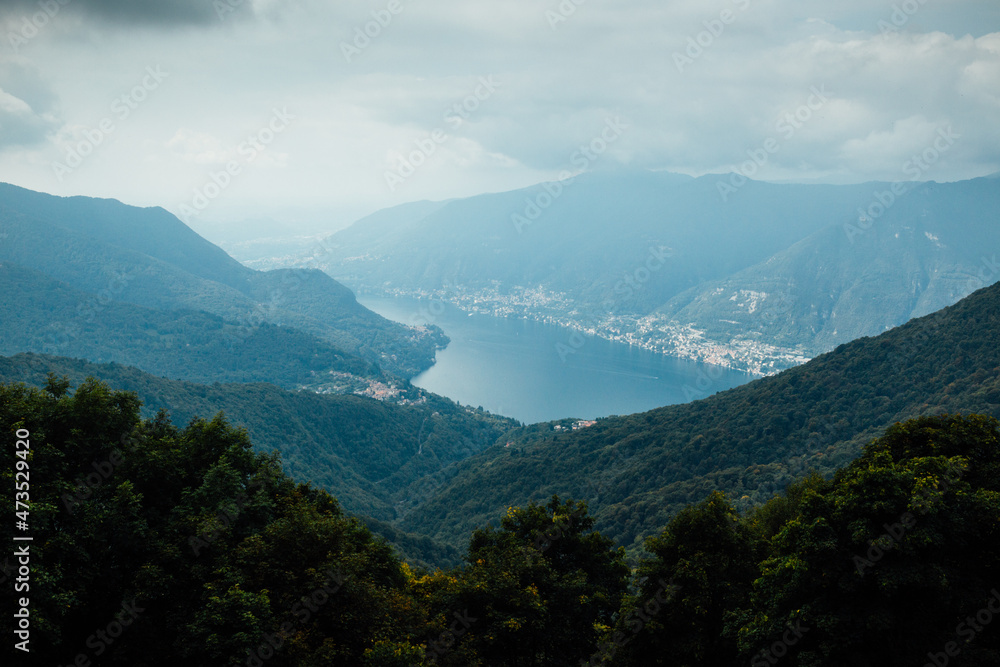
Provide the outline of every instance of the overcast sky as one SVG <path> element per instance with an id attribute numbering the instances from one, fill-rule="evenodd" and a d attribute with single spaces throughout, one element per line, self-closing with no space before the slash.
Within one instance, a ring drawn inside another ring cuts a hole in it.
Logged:
<path id="1" fill-rule="evenodd" d="M 338 3 L 307 0 L 0 0 L 0 180 L 53 194 L 113 197 L 135 205 L 161 205 L 198 227 L 267 216 L 293 228 L 339 226 L 356 216 L 405 201 L 454 197 L 526 186 L 577 169 L 650 168 L 693 174 L 742 170 L 759 179 L 834 182 L 923 179 L 947 182 L 1000 171 L 1000 4 L 994 0 L 562 0 L 346 0 Z"/>

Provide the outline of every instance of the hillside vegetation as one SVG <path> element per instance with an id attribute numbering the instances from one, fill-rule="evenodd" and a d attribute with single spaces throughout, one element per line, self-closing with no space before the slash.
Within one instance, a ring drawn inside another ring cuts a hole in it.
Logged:
<path id="1" fill-rule="evenodd" d="M 586 504 L 554 497 L 542 504 L 508 508 L 498 527 L 473 532 L 464 567 L 430 573 L 412 570 L 324 491 L 295 483 L 281 472 L 278 458 L 254 453 L 248 437 L 219 417 L 176 427 L 162 414 L 143 421 L 136 396 L 87 381 L 70 394 L 66 383 L 52 378 L 43 390 L 0 384 L 0 484 L 8 517 L 13 513 L 16 469 L 32 476 L 21 536 L 31 534 L 29 587 L 24 589 L 32 664 L 77 664 L 98 659 L 105 665 L 279 666 L 358 665 L 362 667 L 462 666 L 681 665 L 786 664 L 796 666 L 900 666 L 932 661 L 968 667 L 987 667 L 1000 661 L 1000 634 L 989 623 L 1000 609 L 998 552 L 1000 541 L 1000 423 L 989 417 L 927 417 L 894 426 L 830 480 L 807 478 L 753 512 L 740 515 L 721 493 L 685 508 L 646 545 L 651 553 L 631 576 L 623 550 L 596 531 Z M 0 619 L 0 632 L 15 638 L 13 613 Z M 9 556 L 0 566 L 7 584 L 16 571 Z M 8 520 L 1 532 L 9 544 L 16 526 Z"/>
<path id="2" fill-rule="evenodd" d="M 308 481 L 336 495 L 347 511 L 365 515 L 386 524 L 395 521 L 422 503 L 454 473 L 454 464 L 494 444 L 504 433 L 519 425 L 517 421 L 458 406 L 446 399 L 410 387 L 410 392 L 418 404 L 402 405 L 362 397 L 286 391 L 267 383 L 196 384 L 157 377 L 133 367 L 22 353 L 12 357 L 0 357 L 0 382 L 22 382 L 39 388 L 47 385 L 50 376 L 64 377 L 74 386 L 95 377 L 121 390 L 133 391 L 143 403 L 145 416 L 152 419 L 162 409 L 178 424 L 186 424 L 196 418 L 211 418 L 221 412 L 234 424 L 245 429 L 261 453 L 279 452 L 285 471 L 298 481 Z"/>
<path id="3" fill-rule="evenodd" d="M 670 406 L 640 414 L 602 419 L 584 431 L 554 431 L 551 424 L 531 425 L 505 437 L 512 445 L 494 447 L 460 464 L 458 473 L 432 500 L 403 519 L 400 527 L 455 545 L 461 544 L 475 526 L 498 520 L 508 507 L 559 495 L 591 500 L 599 530 L 634 551 L 683 506 L 719 489 L 732 496 L 741 510 L 766 501 L 773 493 L 812 469 L 828 473 L 854 459 L 866 442 L 894 423 L 924 414 L 979 412 L 1000 417 L 1000 284 L 979 291 L 953 306 L 873 338 L 863 338 L 845 345 L 806 364 L 690 404 Z"/>
<path id="4" fill-rule="evenodd" d="M 22 271 L 28 269 L 44 275 L 64 299 L 50 304 L 41 288 L 30 290 L 31 301 L 18 301 L 18 317 L 39 323 L 39 327 L 17 331 L 0 322 L 0 342 L 16 335 L 29 345 L 16 350 L 4 345 L 7 354 L 22 351 L 71 354 L 64 332 L 87 328 L 114 303 L 142 306 L 146 311 L 116 309 L 118 314 L 128 316 L 130 325 L 155 331 L 160 323 L 147 323 L 148 309 L 178 315 L 179 324 L 171 333 L 178 345 L 200 344 L 201 323 L 194 323 L 193 341 L 185 340 L 184 314 L 194 311 L 215 315 L 246 338 L 262 325 L 286 326 L 318 339 L 313 345 L 323 344 L 406 379 L 431 366 L 436 350 L 448 340 L 436 327 L 411 328 L 385 319 L 359 305 L 351 291 L 315 268 L 261 272 L 244 267 L 161 208 L 138 209 L 113 200 L 56 197 L 0 183 L 0 263 L 8 268 L 0 292 L 12 299 L 11 292 L 36 275 Z M 129 342 L 105 339 L 99 342 L 106 347 Z M 59 316 L 45 325 L 40 322 L 54 314 Z M 170 355 L 163 355 L 160 364 L 170 364 Z M 3 303 L 5 312 L 16 304 Z M 66 304 L 67 297 L 78 303 Z"/>

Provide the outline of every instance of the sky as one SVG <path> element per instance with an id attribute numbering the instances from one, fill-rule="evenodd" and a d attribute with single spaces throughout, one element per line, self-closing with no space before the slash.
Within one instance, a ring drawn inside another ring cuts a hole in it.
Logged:
<path id="1" fill-rule="evenodd" d="M 994 0 L 508 0 L 171 0 L 0 0 L 0 181 L 54 194 L 111 197 L 133 205 L 165 207 L 197 230 L 225 229 L 237 236 L 281 230 L 291 233 L 335 230 L 369 212 L 410 201 L 458 197 L 519 188 L 586 169 L 655 169 L 696 175 L 735 172 L 758 180 L 837 183 L 918 180 L 952 181 L 1000 172 L 1000 4 Z"/>

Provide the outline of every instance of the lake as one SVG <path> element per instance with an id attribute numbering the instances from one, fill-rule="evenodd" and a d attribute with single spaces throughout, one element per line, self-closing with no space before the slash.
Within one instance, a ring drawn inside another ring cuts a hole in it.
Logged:
<path id="1" fill-rule="evenodd" d="M 587 336 L 582 346 L 570 344 L 574 330 L 534 321 L 466 313 L 456 307 L 442 302 L 401 297 L 358 296 L 359 303 L 387 318 L 408 324 L 434 323 L 452 339 L 447 348 L 437 353 L 437 364 L 412 380 L 413 384 L 466 405 L 472 405 L 528 423 L 573 417 L 587 420 L 615 414 L 624 415 L 696 399 L 749 382 L 755 376 L 708 364 L 665 356 L 619 343 Z M 565 354 L 566 349 L 576 349 L 572 354 Z"/>

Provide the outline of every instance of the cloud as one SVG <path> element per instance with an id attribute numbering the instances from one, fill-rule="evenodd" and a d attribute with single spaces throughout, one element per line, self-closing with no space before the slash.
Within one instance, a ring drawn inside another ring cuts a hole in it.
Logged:
<path id="1" fill-rule="evenodd" d="M 39 73 L 28 65 L 8 60 L 0 59 L 0 150 L 13 147 L 27 147 L 42 143 L 48 135 L 58 128 L 61 123 L 56 114 L 57 97 L 42 82 Z"/>
<path id="2" fill-rule="evenodd" d="M 68 135 L 111 115 L 117 128 L 96 159 L 64 184 L 51 179 L 51 161 L 62 157 L 59 141 L 0 156 L 0 177 L 44 190 L 119 196 L 151 204 L 183 198 L 233 154 L 277 106 L 296 114 L 295 126 L 261 156 L 254 166 L 217 204 L 263 202 L 275 216 L 276 201 L 346 202 L 371 209 L 409 199 L 444 198 L 517 187 L 557 176 L 581 147 L 597 139 L 609 119 L 619 118 L 629 127 L 594 166 L 666 169 L 695 175 L 737 169 L 772 136 L 781 143 L 755 179 L 842 182 L 906 178 L 901 166 L 935 139 L 937 128 L 951 123 L 961 138 L 925 175 L 932 180 L 954 180 L 1000 170 L 1000 10 L 982 9 L 983 0 L 943 0 L 925 3 L 894 31 L 883 34 L 878 22 L 893 19 L 893 2 L 806 0 L 593 0 L 578 4 L 547 1 L 399 0 L 402 11 L 386 17 L 389 1 L 247 0 L 219 18 L 212 0 L 165 2 L 69 0 L 52 24 L 18 52 L 38 69 L 0 83 L 6 142 L 38 141 L 55 124 Z M 137 84 L 147 64 L 169 71 L 168 84 L 120 123 L 109 105 Z M 448 135 L 423 167 L 392 194 L 383 173 L 437 129 Z M 687 66 L 679 72 L 674 59 L 726 9 L 736 16 Z M 7 11 L 7 27 L 38 11 L 37 1 L 16 0 L 16 12 Z M 815 87 L 826 87 L 828 100 L 805 110 Z M 553 26 L 546 14 L 572 5 L 577 9 Z M 492 76 L 499 86 L 486 97 L 480 79 Z M 467 117 L 457 124 L 453 109 L 466 104 Z M 348 61 L 342 44 L 361 45 Z M 793 133 L 781 120 L 798 113 Z"/>
<path id="3" fill-rule="evenodd" d="M 45 0 L 7 0 L 0 8 L 0 15 L 11 17 L 22 16 L 30 19 L 40 12 L 51 17 L 60 11 L 103 23 L 127 25 L 175 26 L 184 25 L 213 24 L 231 16 L 254 16 L 255 6 L 263 4 L 249 0 Z"/>

